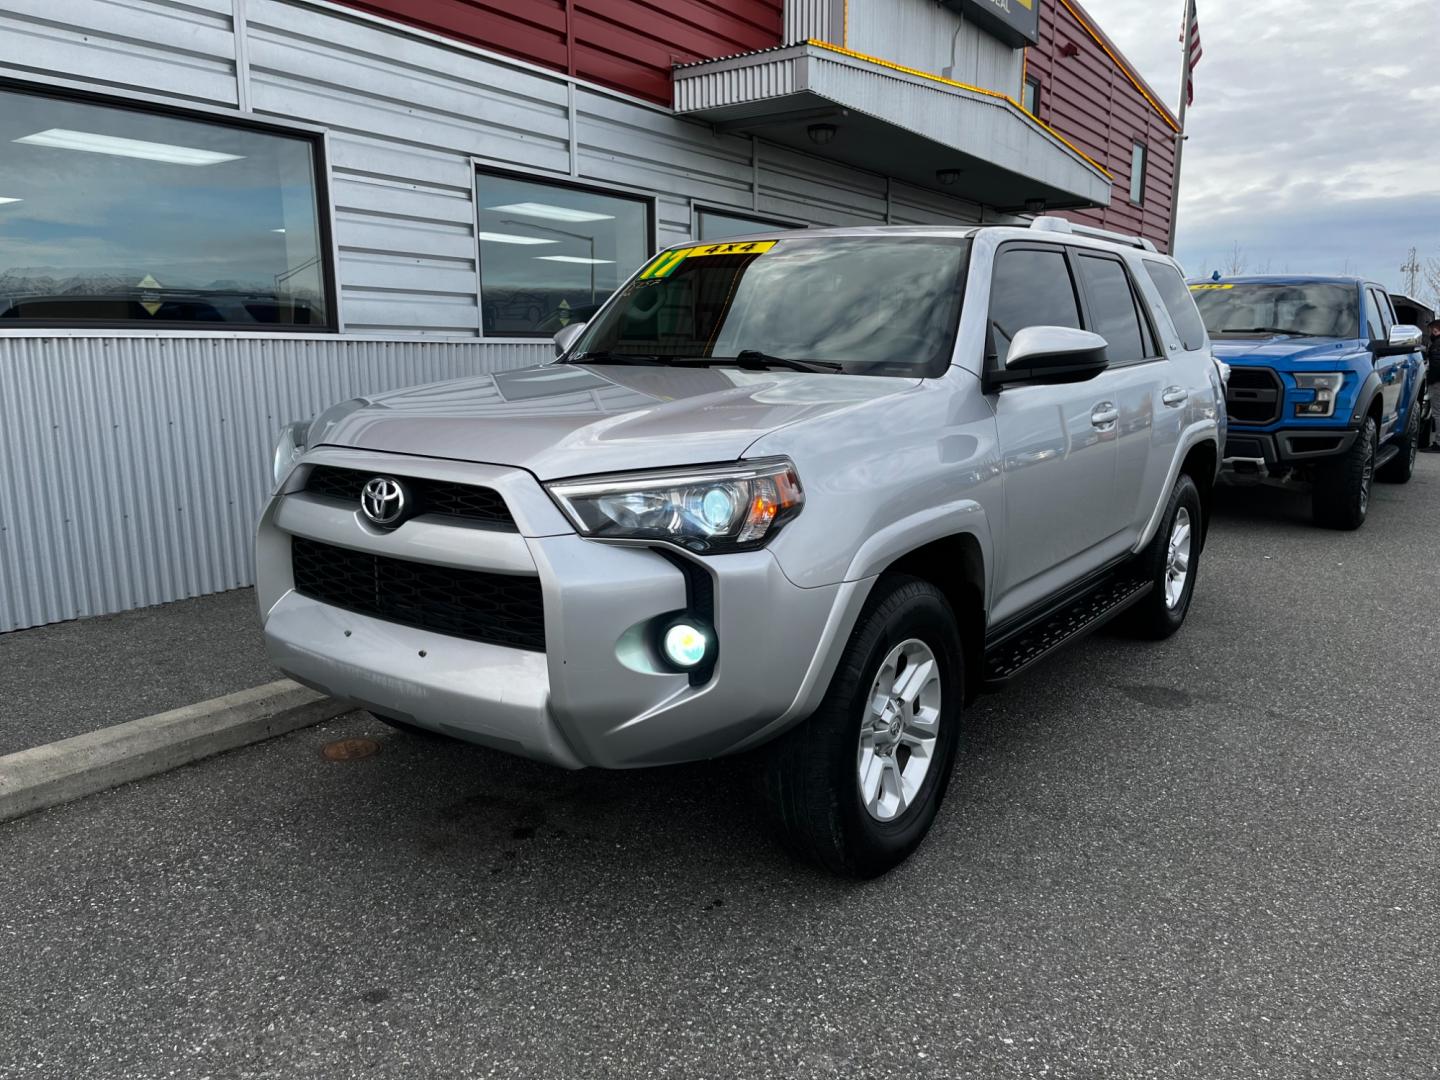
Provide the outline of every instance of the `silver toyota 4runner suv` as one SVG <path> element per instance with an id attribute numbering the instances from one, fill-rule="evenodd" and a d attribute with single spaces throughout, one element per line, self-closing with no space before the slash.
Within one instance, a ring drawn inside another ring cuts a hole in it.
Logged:
<path id="1" fill-rule="evenodd" d="M 396 726 L 427 729 L 565 767 L 632 768 L 762 750 L 766 798 L 789 845 L 840 873 L 876 876 L 913 852 L 936 817 L 962 736 L 961 709 L 980 688 L 1006 680 L 1064 641 L 1121 612 L 1142 636 L 1167 637 L 1183 623 L 1194 587 L 1224 424 L 1220 374 L 1180 270 L 1149 244 L 1042 217 L 1030 227 L 848 228 L 782 232 L 664 251 L 638 272 L 586 324 L 563 329 L 553 364 L 355 399 L 286 429 L 276 455 L 277 487 L 258 528 L 258 596 L 270 658 L 298 681 L 359 704 Z"/>

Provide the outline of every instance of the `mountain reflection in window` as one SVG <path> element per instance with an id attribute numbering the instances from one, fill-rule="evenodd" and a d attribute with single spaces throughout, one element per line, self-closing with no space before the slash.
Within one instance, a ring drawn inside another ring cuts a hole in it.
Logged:
<path id="1" fill-rule="evenodd" d="M 327 301 L 328 265 L 322 249 L 314 141 L 305 138 L 70 99 L 2 90 L 0 94 L 0 324 L 226 327 L 230 329 L 325 328 L 332 322 Z"/>

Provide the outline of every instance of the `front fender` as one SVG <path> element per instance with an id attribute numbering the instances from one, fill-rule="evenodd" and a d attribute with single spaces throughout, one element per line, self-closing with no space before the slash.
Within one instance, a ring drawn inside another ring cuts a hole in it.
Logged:
<path id="1" fill-rule="evenodd" d="M 1207 441 L 1215 444 L 1217 468 L 1223 458 L 1222 433 L 1216 419 L 1205 419 L 1191 424 L 1182 432 L 1157 504 L 1132 551 L 1139 554 L 1148 545 L 1159 528 L 1173 489 L 1186 458 L 1194 448 Z"/>
<path id="2" fill-rule="evenodd" d="M 1382 389 L 1382 379 L 1377 371 L 1372 370 L 1364 378 L 1356 397 L 1356 401 L 1348 422 L 1351 427 L 1359 425 L 1368 413 L 1371 405 Z"/>

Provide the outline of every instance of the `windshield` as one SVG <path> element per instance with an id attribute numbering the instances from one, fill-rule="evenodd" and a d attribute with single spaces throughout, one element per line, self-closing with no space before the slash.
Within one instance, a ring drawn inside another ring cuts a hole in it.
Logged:
<path id="1" fill-rule="evenodd" d="M 961 279 L 971 245 L 967 238 L 887 237 L 802 238 L 703 245 L 662 253 L 626 286 L 585 333 L 571 359 L 577 362 L 634 362 L 782 367 L 877 375 L 939 375 L 949 365 L 961 301 Z"/>
<path id="2" fill-rule="evenodd" d="M 1204 283 L 1189 286 L 1210 335 L 1265 336 L 1276 334 L 1352 339 L 1359 338 L 1358 292 L 1354 286 L 1339 284 Z"/>

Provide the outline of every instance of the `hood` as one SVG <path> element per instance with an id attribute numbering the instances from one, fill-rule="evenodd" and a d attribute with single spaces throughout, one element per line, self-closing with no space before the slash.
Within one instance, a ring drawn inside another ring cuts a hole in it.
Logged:
<path id="1" fill-rule="evenodd" d="M 356 400 L 318 419 L 313 445 L 328 445 L 522 467 L 544 480 L 568 476 L 737 460 L 757 438 L 782 427 L 840 413 L 915 387 L 919 379 L 698 367 L 635 367 L 552 364 L 539 367 L 432 384 Z"/>
<path id="2" fill-rule="evenodd" d="M 1315 361 L 1338 360 L 1346 354 L 1365 350 L 1364 343 L 1354 340 L 1314 337 L 1294 337 L 1279 335 L 1271 337 L 1254 339 L 1211 339 L 1214 356 L 1228 363 L 1256 363 L 1273 364 L 1294 361 Z"/>

